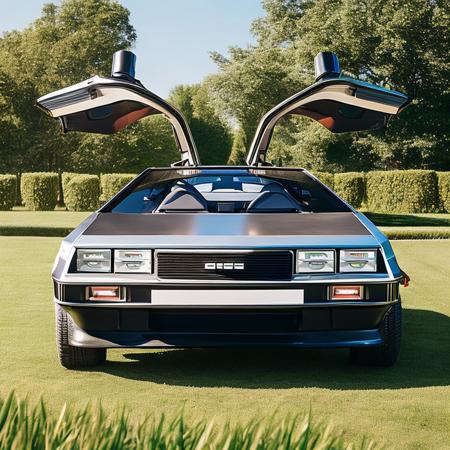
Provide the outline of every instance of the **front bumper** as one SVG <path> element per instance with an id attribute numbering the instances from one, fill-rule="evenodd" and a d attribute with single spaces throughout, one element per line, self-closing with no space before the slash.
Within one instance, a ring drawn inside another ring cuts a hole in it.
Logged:
<path id="1" fill-rule="evenodd" d="M 384 316 L 396 301 L 337 303 L 328 302 L 290 306 L 267 306 L 236 308 L 210 307 L 182 308 L 178 307 L 162 308 L 143 303 L 139 304 L 96 305 L 65 302 L 54 299 L 70 316 L 74 324 L 69 344 L 79 347 L 148 347 L 152 348 L 175 347 L 270 347 L 274 346 L 293 347 L 348 347 L 375 346 L 383 344 L 383 335 L 379 328 Z"/>

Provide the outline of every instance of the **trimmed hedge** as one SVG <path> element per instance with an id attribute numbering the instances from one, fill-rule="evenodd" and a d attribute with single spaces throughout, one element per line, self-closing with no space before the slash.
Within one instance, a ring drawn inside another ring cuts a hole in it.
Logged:
<path id="1" fill-rule="evenodd" d="M 450 172 L 436 172 L 428 170 L 399 170 L 395 171 L 376 171 L 367 173 L 351 172 L 334 174 L 327 172 L 314 172 L 315 176 L 353 206 L 359 209 L 364 203 L 364 208 L 374 212 L 403 213 L 421 213 L 443 211 L 450 212 Z M 99 202 L 94 200 L 97 190 L 96 184 L 99 184 L 99 194 L 100 202 L 105 202 L 112 197 L 137 175 L 121 173 L 103 174 L 99 178 L 95 175 L 91 175 L 68 172 L 64 172 L 61 177 L 61 183 L 65 202 L 71 211 L 90 210 L 97 208 Z M 2 180 L 16 180 L 16 186 L 20 185 L 20 193 L 26 206 L 32 210 L 43 210 L 54 209 L 54 187 L 57 174 L 53 173 L 24 173 L 19 181 L 14 175 L 0 175 Z M 3 194 L 5 182 L 9 186 L 12 181 L 0 181 L 0 209 L 11 209 L 10 202 L 7 198 L 15 198 L 9 194 Z M 68 184 L 75 178 L 80 176 L 88 178 L 82 180 L 78 179 L 77 186 L 73 188 L 77 193 L 68 194 Z M 16 203 L 20 196 L 16 194 Z M 82 191 L 86 185 L 86 192 Z M 69 195 L 70 200 L 65 199 Z"/>
<path id="2" fill-rule="evenodd" d="M 345 173 L 340 173 L 335 175 L 334 180 L 334 191 L 347 202 L 355 208 L 360 208 L 365 198 L 365 177 L 364 173 L 356 172 L 349 172 Z"/>
<path id="3" fill-rule="evenodd" d="M 64 198 L 66 194 L 66 192 L 67 186 L 71 179 L 79 175 L 83 175 L 83 174 L 71 172 L 63 172 L 61 175 L 61 181 L 63 193 Z"/>
<path id="4" fill-rule="evenodd" d="M 99 177 L 96 175 L 80 174 L 69 178 L 70 180 L 66 182 L 64 193 L 64 196 L 66 208 L 70 211 L 91 211 L 97 209 L 99 204 L 100 186 Z"/>
<path id="5" fill-rule="evenodd" d="M 440 207 L 442 210 L 450 213 L 450 172 L 437 172 L 438 180 L 439 195 L 440 203 Z"/>
<path id="6" fill-rule="evenodd" d="M 439 208 L 438 185 L 436 172 L 429 170 L 397 170 L 395 171 L 380 171 L 368 172 L 366 178 L 367 207 L 369 211 L 400 213 L 436 212 Z"/>
<path id="7" fill-rule="evenodd" d="M 100 176 L 101 194 L 100 198 L 101 202 L 105 202 L 116 194 L 129 182 L 136 177 L 136 174 L 128 174 L 113 173 L 109 174 L 103 174 Z"/>
<path id="8" fill-rule="evenodd" d="M 314 172 L 313 175 L 317 178 L 323 183 L 329 187 L 329 188 L 334 190 L 334 186 L 335 178 L 334 174 L 327 172 Z"/>
<path id="9" fill-rule="evenodd" d="M 15 175 L 4 174 L 0 174 L 0 210 L 6 211 L 12 209 L 16 202 L 17 190 L 17 179 Z"/>
<path id="10" fill-rule="evenodd" d="M 21 177 L 21 196 L 26 207 L 31 210 L 53 210 L 57 204 L 59 179 L 57 173 L 47 172 L 36 172 L 34 173 L 23 173 Z"/>

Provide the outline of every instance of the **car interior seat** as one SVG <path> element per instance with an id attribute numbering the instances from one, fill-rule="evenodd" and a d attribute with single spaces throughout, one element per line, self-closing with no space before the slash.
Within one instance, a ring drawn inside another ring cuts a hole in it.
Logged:
<path id="1" fill-rule="evenodd" d="M 297 212 L 300 208 L 298 203 L 286 193 L 282 192 L 277 192 L 263 191 L 249 204 L 247 208 L 247 212 Z"/>
<path id="2" fill-rule="evenodd" d="M 184 187 L 176 187 L 175 189 L 168 193 L 155 212 L 203 212 L 208 210 L 207 202 L 199 192 L 195 190 L 188 190 Z"/>
<path id="3" fill-rule="evenodd" d="M 265 191 L 274 192 L 279 192 L 285 194 L 286 192 L 282 185 L 276 182 L 272 182 L 267 184 L 262 188 L 261 192 L 267 192 Z"/>

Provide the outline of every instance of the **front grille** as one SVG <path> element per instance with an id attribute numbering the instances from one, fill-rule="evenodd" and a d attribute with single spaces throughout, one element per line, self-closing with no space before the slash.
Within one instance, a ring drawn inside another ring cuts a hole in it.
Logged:
<path id="1" fill-rule="evenodd" d="M 292 276 L 292 251 L 274 251 L 226 252 L 157 252 L 157 275 L 162 279 L 220 280 L 238 280 L 275 281 L 290 280 Z"/>

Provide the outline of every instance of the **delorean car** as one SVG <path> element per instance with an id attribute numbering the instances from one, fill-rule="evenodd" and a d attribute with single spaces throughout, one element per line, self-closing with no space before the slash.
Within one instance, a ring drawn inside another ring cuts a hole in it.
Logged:
<path id="1" fill-rule="evenodd" d="M 401 307 L 399 285 L 407 285 L 408 277 L 399 267 L 389 241 L 370 220 L 343 200 L 305 169 L 274 167 L 265 160 L 274 127 L 280 119 L 289 115 L 301 115 L 315 120 L 334 133 L 381 129 L 408 104 L 408 98 L 404 94 L 341 75 L 337 56 L 330 52 L 319 53 L 315 59 L 316 83 L 274 106 L 261 120 L 250 148 L 245 166 L 202 166 L 187 122 L 179 111 L 143 86 L 135 77 L 135 54 L 120 50 L 114 56 L 111 78 L 98 76 L 38 98 L 38 106 L 60 122 L 64 132 L 75 131 L 112 134 L 147 116 L 162 114 L 171 122 L 181 159 L 169 168 L 147 168 L 82 223 L 63 240 L 52 271 L 56 317 L 57 346 L 61 365 L 74 369 L 104 363 L 107 348 L 127 348 L 278 347 L 349 348 L 351 360 L 356 363 L 386 366 L 395 363 L 399 352 L 401 336 Z"/>

